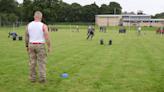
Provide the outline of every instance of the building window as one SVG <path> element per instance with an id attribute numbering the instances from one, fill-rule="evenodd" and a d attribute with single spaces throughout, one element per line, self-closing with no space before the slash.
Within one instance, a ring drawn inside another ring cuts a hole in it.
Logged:
<path id="1" fill-rule="evenodd" d="M 144 21 L 142 22 L 147 23 L 149 21 Z"/>

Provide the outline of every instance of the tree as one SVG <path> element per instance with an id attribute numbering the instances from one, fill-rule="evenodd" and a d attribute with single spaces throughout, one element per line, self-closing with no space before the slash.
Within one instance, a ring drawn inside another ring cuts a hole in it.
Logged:
<path id="1" fill-rule="evenodd" d="M 11 14 L 10 14 L 9 18 L 11 22 L 14 22 L 18 20 L 20 18 L 13 13 Z"/>
<path id="2" fill-rule="evenodd" d="M 95 20 L 95 14 L 96 16 L 99 12 L 99 9 L 97 5 L 95 3 L 93 4 L 84 6 L 82 10 L 82 17 L 83 15 L 82 19 L 83 21 L 88 22 L 94 22 Z"/>
<path id="3" fill-rule="evenodd" d="M 62 22 L 69 21 L 69 14 L 71 10 L 71 6 L 69 4 L 65 3 L 63 3 L 61 8 L 58 10 L 57 15 L 58 16 L 57 20 L 58 22 Z"/>
<path id="4" fill-rule="evenodd" d="M 141 10 L 140 9 L 137 13 L 137 15 L 143 15 L 143 11 Z"/>
<path id="5" fill-rule="evenodd" d="M 2 21 L 8 21 L 8 19 L 7 16 L 6 18 L 7 14 L 3 13 L 0 14 L 1 20 Z"/>
<path id="6" fill-rule="evenodd" d="M 121 14 L 122 10 L 122 8 L 119 3 L 115 2 L 110 2 L 109 7 L 109 12 L 110 14 L 114 14 L 114 10 L 116 7 L 116 14 Z"/>
<path id="7" fill-rule="evenodd" d="M 23 4 L 19 4 L 19 7 L 18 5 L 16 15 L 18 16 L 20 20 L 23 19 L 23 15 L 24 17 L 23 12 Z"/>
<path id="8" fill-rule="evenodd" d="M 28 20 L 29 21 L 33 19 L 31 16 L 32 13 L 31 12 L 32 3 L 31 0 L 23 0 L 23 7 L 22 5 L 23 11 L 23 20 L 27 20 L 26 21 Z"/>
<path id="9" fill-rule="evenodd" d="M 109 6 L 105 4 L 102 4 L 100 8 L 99 9 L 99 14 L 110 14 L 109 10 Z"/>
<path id="10" fill-rule="evenodd" d="M 27 14 L 29 19 L 31 19 L 29 20 L 33 19 L 33 14 L 34 16 L 35 11 L 41 11 L 43 14 L 43 22 L 54 21 L 57 19 L 57 12 L 60 8 L 62 3 L 62 0 L 58 1 L 60 0 L 33 0 L 31 3 L 31 0 L 24 0 L 23 4 L 24 6 L 24 10 L 25 14 Z"/>
<path id="11" fill-rule="evenodd" d="M 155 18 L 164 18 L 164 11 L 163 13 L 157 14 L 153 17 Z"/>
<path id="12" fill-rule="evenodd" d="M 18 5 L 18 2 L 14 0 L 1 0 L 0 3 L 1 8 L 0 6 L 0 12 L 3 13 L 15 13 L 17 5 Z"/>
<path id="13" fill-rule="evenodd" d="M 35 12 L 37 11 L 41 11 L 43 14 L 43 22 L 50 22 L 55 21 L 62 22 L 69 21 L 74 22 L 81 21 L 90 22 L 94 22 L 95 20 L 95 15 L 100 14 L 114 14 L 114 10 L 116 7 L 116 14 L 121 14 L 122 7 L 116 2 L 110 2 L 109 5 L 104 4 L 99 8 L 96 4 L 95 2 L 89 5 L 87 5 L 83 7 L 79 4 L 77 3 L 73 3 L 70 5 L 66 3 L 65 3 L 61 0 L 23 0 L 23 4 L 20 4 L 16 1 L 18 0 L 0 0 L 0 13 L 6 15 L 1 15 L 3 18 L 3 20 L 7 20 L 13 21 L 14 17 L 12 16 L 17 16 L 14 18 L 21 19 L 19 20 L 23 19 L 25 21 L 29 21 L 27 22 L 34 20 L 33 17 Z M 156 17 L 158 17 L 157 15 Z M 161 15 L 160 17 L 162 17 Z M 5 18 L 6 16 L 6 19 Z"/>
<path id="14" fill-rule="evenodd" d="M 69 21 L 72 21 L 73 22 L 81 20 L 81 16 L 82 6 L 80 4 L 74 3 L 71 5 L 71 8 L 69 14 Z"/>
<path id="15" fill-rule="evenodd" d="M 19 2 L 18 4 L 17 0 L 0 0 L 0 7 L 1 5 L 0 10 L 0 14 L 2 21 L 8 21 L 8 19 L 10 19 L 12 13 L 12 17 L 13 15 L 13 13 L 15 17 L 16 15 L 18 20 L 19 18 L 17 17 L 21 17 L 22 12 L 19 7 Z"/>

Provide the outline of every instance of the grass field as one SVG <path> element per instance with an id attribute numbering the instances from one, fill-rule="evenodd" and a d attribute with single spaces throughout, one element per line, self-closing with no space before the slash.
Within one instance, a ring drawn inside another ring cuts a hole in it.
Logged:
<path id="1" fill-rule="evenodd" d="M 19 36 L 23 36 L 23 41 L 12 41 L 12 37 L 8 38 L 7 29 L 3 28 L 0 29 L 0 92 L 164 92 L 164 37 L 160 38 L 160 35 L 157 35 L 155 31 L 158 28 L 142 28 L 142 36 L 141 34 L 138 41 L 137 38 L 137 32 L 135 31 L 135 27 L 132 27 L 130 32 L 127 26 L 127 34 L 120 34 L 116 31 L 113 31 L 113 27 L 107 27 L 107 34 L 106 32 L 102 38 L 102 32 L 98 32 L 100 27 L 94 27 L 96 30 L 95 37 L 92 41 L 86 40 L 87 26 L 80 26 L 80 32 L 78 33 L 73 32 L 70 38 L 70 27 L 62 25 L 58 25 L 59 31 L 57 32 L 49 32 L 50 37 L 51 41 L 52 53 L 48 55 L 46 70 L 47 80 L 51 80 L 51 83 L 44 84 L 40 84 L 38 78 L 36 83 L 31 83 L 29 80 L 29 61 L 28 54 L 25 49 L 24 34 L 25 26 L 20 27 L 15 29 Z M 61 73 L 68 73 L 69 76 L 66 78 L 61 78 Z M 109 39 L 112 39 L 113 43 L 110 47 L 105 44 L 108 43 Z M 100 45 L 100 39 L 104 39 L 104 45 Z M 72 27 L 72 31 L 76 31 L 75 26 L 71 26 Z M 122 27 L 116 27 L 117 30 Z"/>

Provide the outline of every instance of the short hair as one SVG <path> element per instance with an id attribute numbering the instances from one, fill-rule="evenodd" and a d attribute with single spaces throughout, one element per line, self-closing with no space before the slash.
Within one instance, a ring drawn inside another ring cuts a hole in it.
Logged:
<path id="1" fill-rule="evenodd" d="M 34 15 L 35 18 L 41 18 L 42 16 L 42 12 L 38 11 L 36 11 Z"/>

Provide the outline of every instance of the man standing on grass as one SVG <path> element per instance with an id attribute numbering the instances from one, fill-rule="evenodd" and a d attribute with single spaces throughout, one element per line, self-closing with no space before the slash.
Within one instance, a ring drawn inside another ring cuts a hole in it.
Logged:
<path id="1" fill-rule="evenodd" d="M 91 36 L 91 41 L 93 39 L 94 35 L 94 30 L 95 29 L 91 28 L 90 32 L 87 38 L 87 41 L 90 36 Z"/>
<path id="2" fill-rule="evenodd" d="M 140 36 L 141 34 L 141 27 L 139 25 L 138 29 Z"/>
<path id="3" fill-rule="evenodd" d="M 89 24 L 89 30 L 91 30 L 91 26 Z"/>
<path id="4" fill-rule="evenodd" d="M 45 45 L 44 46 L 45 40 L 48 46 L 48 52 L 51 53 L 50 38 L 49 39 L 48 29 L 46 25 L 41 22 L 42 18 L 42 13 L 40 11 L 36 11 L 34 15 L 34 21 L 30 22 L 27 26 L 25 33 L 25 39 L 26 47 L 26 51 L 29 52 L 29 60 L 30 74 L 29 78 L 32 83 L 34 83 L 36 81 L 37 73 L 37 67 L 36 69 L 37 61 L 38 59 L 39 78 L 39 83 L 48 83 L 51 81 L 47 81 L 45 80 L 46 78 L 46 66 L 45 68 L 46 64 L 47 56 Z M 28 43 L 30 43 L 30 45 L 28 48 Z M 44 37 L 45 35 L 45 39 L 44 41 Z"/>
<path id="5" fill-rule="evenodd" d="M 76 29 L 76 33 L 78 31 L 79 33 L 79 28 L 77 24 Z"/>

